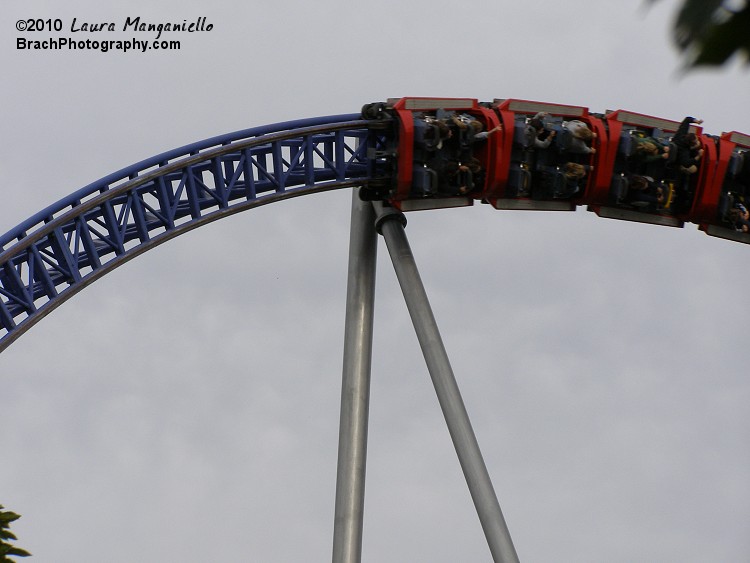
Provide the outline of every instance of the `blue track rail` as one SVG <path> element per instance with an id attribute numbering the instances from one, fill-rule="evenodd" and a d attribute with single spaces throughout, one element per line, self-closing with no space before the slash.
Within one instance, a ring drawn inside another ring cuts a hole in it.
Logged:
<path id="1" fill-rule="evenodd" d="M 51 311 L 94 281 L 127 261 L 168 240 L 202 225 L 248 209 L 300 195 L 364 185 L 371 179 L 373 165 L 366 155 L 373 140 L 366 122 L 358 113 L 286 122 L 244 130 L 212 138 L 179 148 L 132 165 L 86 186 L 43 210 L 0 237 L 0 351 L 4 350 L 22 334 Z"/>

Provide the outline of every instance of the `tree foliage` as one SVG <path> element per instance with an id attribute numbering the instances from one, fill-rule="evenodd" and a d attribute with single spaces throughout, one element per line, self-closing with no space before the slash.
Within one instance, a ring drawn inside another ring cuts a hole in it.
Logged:
<path id="1" fill-rule="evenodd" d="M 750 63 L 750 0 L 684 0 L 676 16 L 673 32 L 675 42 L 685 55 L 689 67 L 722 65 L 736 54 L 745 59 L 746 64 Z"/>
<path id="2" fill-rule="evenodd" d="M 16 536 L 9 530 L 10 524 L 21 516 L 11 511 L 4 511 L 2 505 L 0 505 L 0 563 L 12 563 L 15 561 L 9 557 L 26 557 L 32 555 L 24 549 L 15 547 L 10 544 L 8 540 L 17 540 Z"/>

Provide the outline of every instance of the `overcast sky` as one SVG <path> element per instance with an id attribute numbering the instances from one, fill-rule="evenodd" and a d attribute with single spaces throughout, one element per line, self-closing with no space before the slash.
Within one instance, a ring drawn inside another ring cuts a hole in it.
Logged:
<path id="1" fill-rule="evenodd" d="M 38 563 L 328 561 L 331 555 L 351 191 L 295 199 L 233 216 L 188 233 L 117 269 L 56 310 L 0 355 L 0 503 L 24 515 L 12 528 Z M 407 232 L 519 557 L 525 562 L 747 562 L 750 555 L 750 392 L 746 326 L 750 247 L 706 236 L 693 225 L 675 229 L 598 218 L 584 209 L 571 213 L 501 212 L 479 205 L 470 208 L 410 214 Z M 594 112 L 620 108 L 676 120 L 694 114 L 707 132 L 750 131 L 750 71 L 736 63 L 722 70 L 683 73 L 668 34 L 679 1 L 662 0 L 649 9 L 641 0 L 498 1 L 230 1 L 114 2 L 12 0 L 2 3 L 0 167 L 3 177 L 0 233 L 89 182 L 144 158 L 214 135 L 278 121 L 358 111 L 364 103 L 407 95 L 529 99 L 587 106 Z M 490 556 L 383 243 L 379 251 L 363 562 L 489 562 Z M 58 35 L 15 31 L 18 19 L 61 18 L 66 36 L 72 22 L 114 22 L 118 30 L 90 35 L 99 40 L 151 39 L 151 34 L 120 30 L 128 16 L 151 23 L 208 18 L 212 31 L 178 34 L 179 52 L 19 51 L 15 39 Z"/>

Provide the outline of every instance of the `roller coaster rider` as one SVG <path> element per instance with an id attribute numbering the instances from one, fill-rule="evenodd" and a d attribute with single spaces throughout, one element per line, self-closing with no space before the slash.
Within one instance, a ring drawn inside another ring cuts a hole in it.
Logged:
<path id="1" fill-rule="evenodd" d="M 701 146 L 700 138 L 694 133 L 689 132 L 689 128 L 692 123 L 701 124 L 702 120 L 687 116 L 681 123 L 672 140 L 677 150 L 676 161 L 680 171 L 690 174 L 694 174 L 698 169 L 698 163 L 704 152 Z"/>

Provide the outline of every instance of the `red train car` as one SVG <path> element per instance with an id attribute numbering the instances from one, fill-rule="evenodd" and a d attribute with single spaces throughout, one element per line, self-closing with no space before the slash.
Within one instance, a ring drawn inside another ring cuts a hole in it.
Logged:
<path id="1" fill-rule="evenodd" d="M 502 166 L 503 148 L 498 115 L 472 98 L 435 98 L 413 97 L 389 100 L 384 104 L 369 104 L 362 110 L 366 118 L 382 118 L 382 113 L 394 119 L 389 146 L 385 151 L 393 155 L 396 164 L 387 198 L 396 206 L 404 210 L 471 205 L 474 200 L 488 197 L 506 184 L 507 168 Z"/>
<path id="2" fill-rule="evenodd" d="M 574 210 L 578 202 L 585 201 L 596 184 L 597 171 L 596 160 L 606 133 L 600 120 L 584 107 L 514 99 L 494 100 L 492 107 L 499 116 L 503 127 L 503 145 L 502 166 L 508 169 L 508 183 L 487 200 L 496 208 L 503 209 L 558 210 Z M 587 139 L 580 140 L 578 131 L 587 132 Z"/>
<path id="3" fill-rule="evenodd" d="M 477 200 L 499 209 L 550 210 L 573 210 L 582 205 L 602 217 L 679 227 L 691 221 L 709 234 L 750 244 L 750 196 L 750 136 L 739 132 L 726 133 L 719 137 L 707 134 L 691 117 L 680 122 L 624 110 L 591 113 L 587 107 L 516 99 L 496 99 L 492 102 L 481 102 L 473 98 L 446 98 L 406 97 L 364 106 L 363 117 L 378 121 L 378 138 L 386 164 L 386 188 L 377 196 L 404 210 L 470 205 Z"/>
<path id="4" fill-rule="evenodd" d="M 713 175 L 706 179 L 704 215 L 696 218 L 700 229 L 713 236 L 750 244 L 750 171 L 750 135 L 734 131 L 726 133 L 716 140 L 717 150 L 717 160 Z"/>
<path id="5" fill-rule="evenodd" d="M 606 149 L 600 156 L 600 179 L 597 189 L 588 203 L 588 209 L 603 217 L 643 222 L 667 226 L 682 227 L 687 214 L 684 210 L 695 194 L 696 178 L 680 172 L 675 161 L 678 149 L 670 142 L 680 126 L 679 122 L 623 110 L 607 112 L 603 119 L 607 133 Z M 700 134 L 700 129 L 692 128 L 692 134 Z"/>

